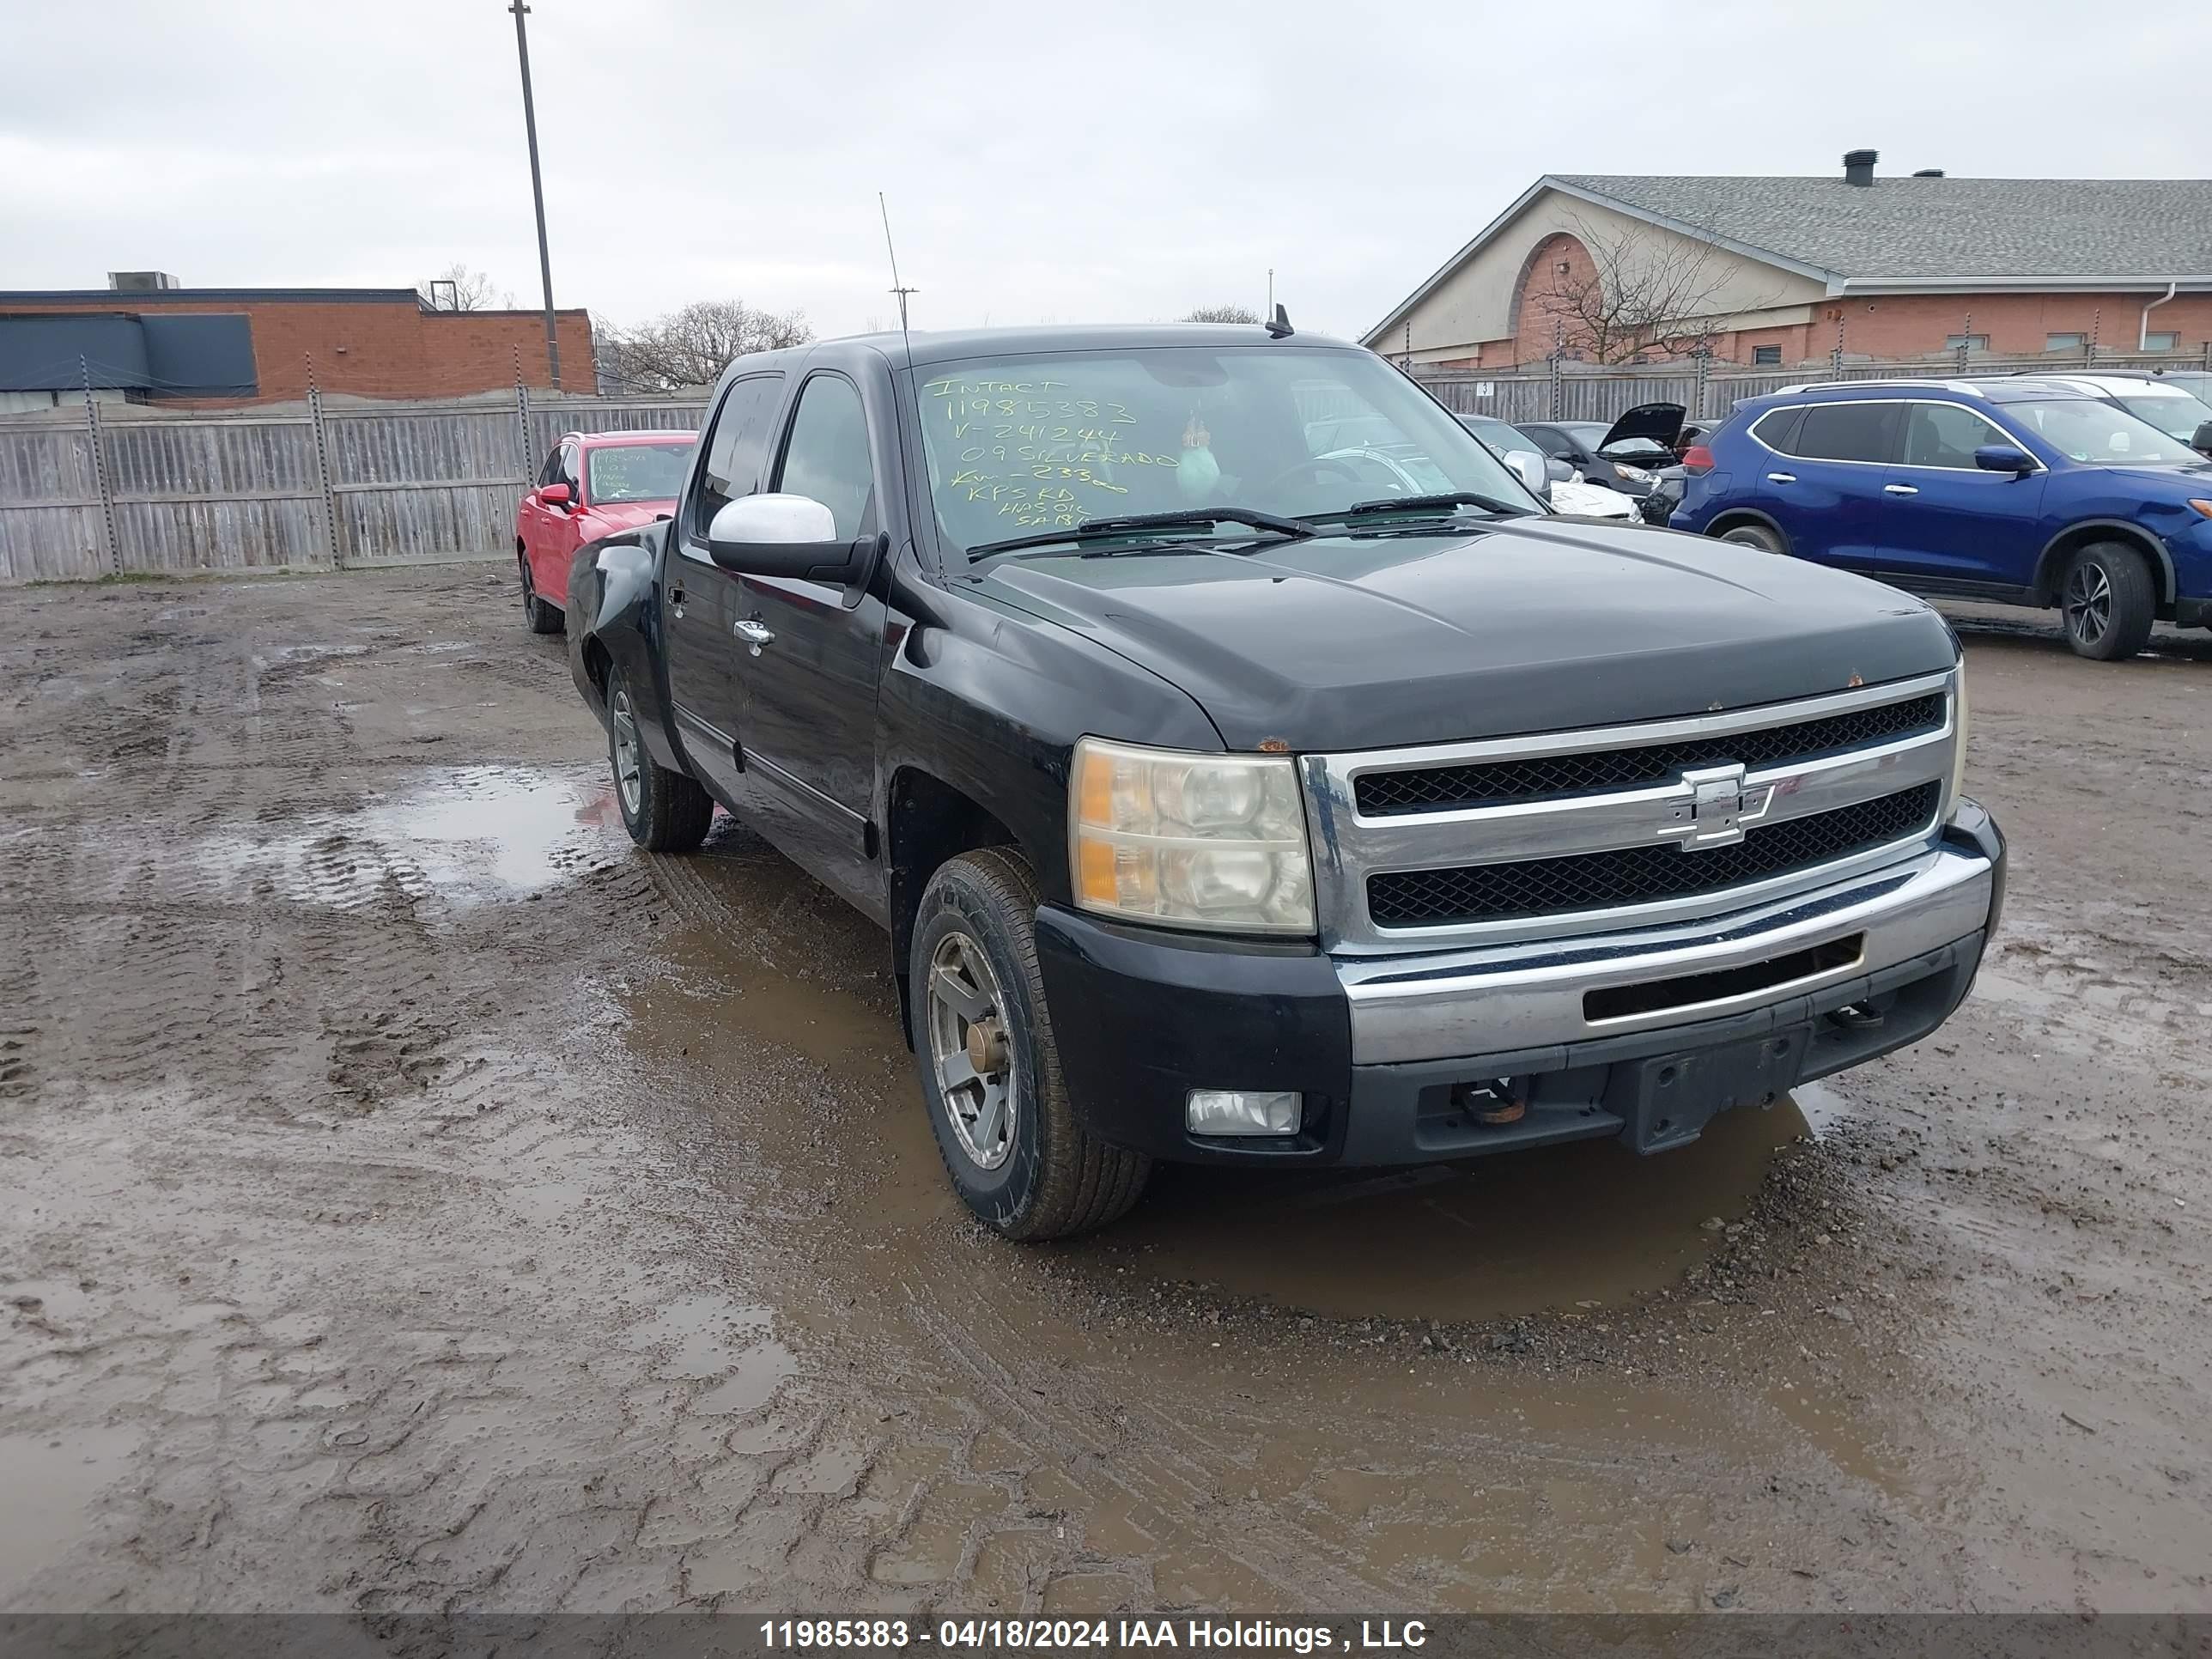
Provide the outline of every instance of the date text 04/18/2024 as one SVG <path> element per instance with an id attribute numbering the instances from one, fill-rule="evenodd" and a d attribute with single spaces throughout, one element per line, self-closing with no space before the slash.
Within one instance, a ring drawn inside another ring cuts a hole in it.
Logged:
<path id="1" fill-rule="evenodd" d="M 903 1620 L 814 1618 L 767 1620 L 758 1627 L 765 1647 L 775 1650 L 900 1649 L 920 1644 L 947 1650 L 1109 1650 L 1126 1649 L 1273 1650 L 1304 1654 L 1334 1651 L 1417 1649 L 1425 1644 L 1427 1632 L 1422 1621 L 1361 1620 L 1356 1634 L 1318 1625 L 1277 1624 L 1261 1620 L 1218 1621 L 1201 1620 L 945 1620 L 933 1626 Z"/>

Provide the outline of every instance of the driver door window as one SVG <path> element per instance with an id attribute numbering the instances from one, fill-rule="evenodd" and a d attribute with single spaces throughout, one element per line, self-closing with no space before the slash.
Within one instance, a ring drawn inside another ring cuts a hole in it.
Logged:
<path id="1" fill-rule="evenodd" d="M 685 512 L 685 549 L 703 560 L 708 531 L 715 514 L 730 501 L 757 491 L 774 414 L 784 378 L 779 374 L 764 374 L 739 380 L 732 385 L 704 442 L 704 453 Z"/>

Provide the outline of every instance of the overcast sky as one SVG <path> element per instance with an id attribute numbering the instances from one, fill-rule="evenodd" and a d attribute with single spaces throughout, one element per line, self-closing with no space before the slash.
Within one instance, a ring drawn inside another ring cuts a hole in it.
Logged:
<path id="1" fill-rule="evenodd" d="M 1542 173 L 1829 173 L 1851 147 L 1878 148 L 1883 171 L 2021 176 L 2188 177 L 2207 164 L 2197 81 L 2212 58 L 2212 5 L 2081 8 L 2077 0 L 1862 0 L 1851 7 L 1771 0 L 1547 5 L 1461 0 L 1345 3 L 848 3 L 844 0 L 537 0 L 529 22 L 556 301 L 626 324 L 706 296 L 803 311 L 823 335 L 895 321 L 875 192 L 887 192 L 916 326 L 1172 318 L 1200 303 L 1262 303 L 1268 270 L 1300 326 L 1358 335 Z M 0 0 L 9 88 L 0 100 L 0 289 L 101 287 L 108 269 L 164 268 L 191 285 L 410 285 L 457 260 L 483 269 L 526 307 L 540 299 L 512 21 L 501 0 Z"/>

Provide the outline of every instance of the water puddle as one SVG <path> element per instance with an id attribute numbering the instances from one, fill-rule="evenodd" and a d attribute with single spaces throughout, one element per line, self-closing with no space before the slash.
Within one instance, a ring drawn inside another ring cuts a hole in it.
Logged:
<path id="1" fill-rule="evenodd" d="M 626 845 L 611 787 L 597 772 L 561 775 L 529 768 L 487 766 L 453 769 L 398 794 L 373 799 L 354 813 L 315 815 L 272 836 L 234 836 L 209 840 L 198 848 L 198 863 L 228 886 L 294 902 L 353 908 L 388 896 L 456 907 L 524 898 L 622 855 Z"/>
<path id="2" fill-rule="evenodd" d="M 1479 1321 L 1539 1311 L 1619 1305 L 1672 1283 L 1716 1244 L 1709 1219 L 1735 1220 L 1749 1209 L 1777 1150 L 1834 1119 L 1841 1099 L 1816 1085 L 1800 1100 L 1722 1114 L 1690 1146 L 1645 1158 L 1612 1141 L 1578 1143 L 1416 1171 L 1281 1174 L 1159 1165 L 1139 1208 L 1107 1233 L 1057 1248 L 1099 1272 L 1126 1262 L 1131 1276 L 1184 1283 L 1326 1316 Z M 915 1228 L 959 1219 L 928 1126 L 913 1063 L 887 1006 L 830 982 L 745 959 L 719 933 L 688 929 L 668 940 L 671 974 L 623 995 L 632 1048 L 716 1079 L 712 1110 L 770 1164 L 782 1146 L 816 1149 L 794 1163 L 781 1188 L 800 1211 L 834 1208 L 859 1243 L 906 1248 Z"/>
<path id="3" fill-rule="evenodd" d="M 15 1590 L 63 1557 L 84 1534 L 100 1491 L 122 1477 L 141 1437 L 136 1431 L 113 1429 L 77 1430 L 63 1436 L 0 1435 L 0 1490 L 8 1495 L 0 1504 L 0 1585 Z"/>
<path id="4" fill-rule="evenodd" d="M 1438 1167 L 1377 1176 L 1289 1177 L 1171 1167 L 1158 1170 L 1144 1204 L 1110 1236 L 1113 1247 L 1134 1247 L 1140 1272 L 1331 1316 L 1479 1321 L 1536 1311 L 1617 1305 L 1668 1285 L 1712 1249 L 1708 1218 L 1735 1219 L 1750 1207 L 1775 1151 L 1808 1132 L 1806 1115 L 1787 1099 L 1767 1109 L 1741 1109 L 1717 1117 L 1691 1146 L 1646 1158 L 1612 1141 L 1582 1142 L 1493 1157 L 1460 1169 Z"/>

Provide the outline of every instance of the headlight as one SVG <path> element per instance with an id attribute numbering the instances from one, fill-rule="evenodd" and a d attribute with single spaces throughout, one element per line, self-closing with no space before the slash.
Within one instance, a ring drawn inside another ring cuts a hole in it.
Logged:
<path id="1" fill-rule="evenodd" d="M 1650 470 L 1626 464 L 1615 463 L 1616 471 L 1620 477 L 1638 483 L 1649 484 L 1654 481 L 1655 474 Z"/>
<path id="2" fill-rule="evenodd" d="M 1305 822 L 1293 763 L 1290 757 L 1195 754 L 1150 749 L 1085 738 L 1074 746 L 1070 795 L 1070 854 L 1075 902 L 1088 911 L 1182 926 L 1227 931 L 1309 934 L 1315 930 L 1315 902 Z"/>
<path id="3" fill-rule="evenodd" d="M 1949 814 L 1954 817 L 1962 800 L 1969 724 L 1969 714 L 1964 661 L 1962 657 L 1953 678 L 1953 708 L 1954 728 L 1954 750 L 1948 789 Z"/>

